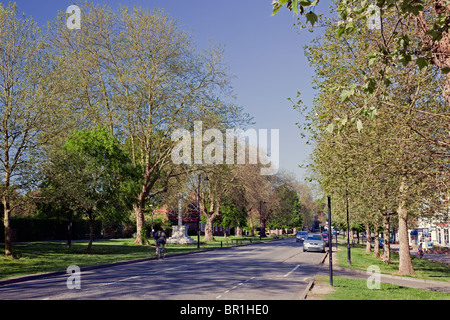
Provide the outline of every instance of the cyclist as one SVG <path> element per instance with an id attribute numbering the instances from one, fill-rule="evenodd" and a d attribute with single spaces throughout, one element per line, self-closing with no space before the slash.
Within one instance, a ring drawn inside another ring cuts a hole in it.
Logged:
<path id="1" fill-rule="evenodd" d="M 423 258 L 424 253 L 422 243 L 421 241 L 418 248 L 418 255 L 421 257 L 419 258 Z"/>
<path id="2" fill-rule="evenodd" d="M 162 246 L 162 250 L 164 251 L 165 249 L 166 239 L 166 235 L 165 231 L 161 228 L 159 228 L 159 230 L 155 233 L 154 237 L 156 241 L 156 246 L 157 246 L 156 250 L 156 254 L 158 251 L 158 246 Z"/>

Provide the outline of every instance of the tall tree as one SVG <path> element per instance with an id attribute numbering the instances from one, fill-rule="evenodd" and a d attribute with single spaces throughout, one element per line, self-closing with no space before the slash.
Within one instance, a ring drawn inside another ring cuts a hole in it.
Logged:
<path id="1" fill-rule="evenodd" d="M 114 221 L 121 221 L 128 216 L 136 197 L 138 190 L 136 180 L 139 176 L 132 165 L 128 154 L 122 150 L 120 142 L 113 136 L 109 130 L 103 127 L 99 127 L 94 130 L 85 130 L 75 131 L 66 141 L 62 148 L 53 152 L 43 170 L 46 175 L 43 193 L 49 195 L 55 194 L 63 195 L 71 211 L 85 215 L 90 220 L 90 236 L 87 250 L 91 250 L 94 233 L 94 221 L 99 218 Z"/>
<path id="2" fill-rule="evenodd" d="M 423 189 L 422 181 L 429 175 L 444 177 L 449 174 L 444 157 L 435 157 L 436 145 L 428 142 L 413 128 L 420 125 L 422 133 L 438 128 L 432 135 L 442 141 L 444 134 L 446 106 L 443 99 L 435 99 L 436 89 L 442 81 L 442 75 L 434 67 L 420 67 L 410 64 L 390 70 L 390 81 L 385 81 L 384 73 L 380 72 L 374 83 L 367 87 L 369 92 L 356 94 L 349 92 L 343 96 L 339 89 L 340 83 L 358 83 L 364 80 L 368 71 L 365 54 L 377 46 L 378 37 L 365 27 L 338 38 L 334 36 L 338 27 L 329 22 L 323 41 L 307 48 L 307 53 L 310 61 L 316 68 L 317 75 L 315 82 L 320 91 L 315 100 L 315 106 L 304 124 L 311 137 L 317 144 L 313 156 L 322 186 L 327 192 L 333 192 L 342 199 L 362 199 L 371 210 L 386 213 L 387 208 L 393 208 L 386 194 L 397 201 L 400 239 L 400 257 L 399 272 L 405 274 L 413 273 L 408 244 L 408 220 L 411 215 L 411 210 Z M 348 117 L 348 110 L 355 112 L 364 112 L 370 120 L 363 126 L 363 121 Z M 433 122 L 424 123 L 422 120 L 424 112 L 442 115 L 433 117 Z M 384 28 L 395 28 L 394 21 L 385 21 Z M 417 31 L 408 30 L 412 40 Z M 371 95 L 378 89 L 376 100 Z M 362 203 L 355 203 L 355 208 L 362 207 Z M 357 126 L 345 126 L 353 121 Z M 375 217 L 374 223 L 379 223 L 379 217 Z M 393 192 L 392 186 L 396 186 L 397 191 Z M 386 180 L 391 184 L 387 188 Z M 379 189 L 374 192 L 374 185 Z"/>
<path id="3" fill-rule="evenodd" d="M 134 164 L 142 169 L 142 184 L 135 210 L 137 226 L 137 243 L 143 244 L 143 233 L 145 205 L 148 199 L 164 191 L 167 185 L 162 181 L 181 173 L 171 160 L 171 153 L 175 143 L 171 139 L 172 132 L 177 129 L 192 129 L 195 120 L 217 124 L 239 120 L 241 116 L 241 109 L 230 103 L 225 103 L 222 97 L 229 93 L 228 76 L 223 62 L 221 49 L 213 47 L 199 54 L 187 33 L 180 30 L 176 21 L 160 11 L 151 12 L 141 8 L 130 9 L 123 7 L 116 13 L 106 6 L 84 3 L 80 5 L 83 15 L 81 31 L 67 30 L 63 12 L 52 27 L 53 37 L 52 45 L 56 53 L 62 74 L 66 74 L 69 82 L 77 85 L 69 98 L 80 105 L 80 112 L 89 122 L 90 126 L 101 124 L 108 127 L 120 138 L 129 139 L 131 156 Z"/>
<path id="4" fill-rule="evenodd" d="M 38 154 L 39 148 L 51 138 L 57 123 L 61 123 L 61 119 L 58 115 L 57 103 L 55 103 L 53 86 L 51 82 L 51 66 L 45 55 L 46 51 L 45 44 L 36 23 L 31 19 L 19 14 L 15 4 L 10 3 L 7 7 L 0 4 L 0 116 L 1 120 L 0 129 L 0 170 L 2 177 L 0 195 L 3 206 L 3 220 L 5 236 L 5 256 L 12 256 L 10 219 L 11 213 L 18 204 L 18 194 L 30 186 L 35 163 L 33 157 Z"/>

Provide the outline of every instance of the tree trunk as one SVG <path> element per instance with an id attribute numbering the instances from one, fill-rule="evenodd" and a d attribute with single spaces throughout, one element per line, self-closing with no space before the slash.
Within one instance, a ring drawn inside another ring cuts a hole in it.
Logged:
<path id="1" fill-rule="evenodd" d="M 405 179 L 404 177 L 400 185 L 400 197 L 399 206 L 397 210 L 399 222 L 398 233 L 399 231 L 399 275 L 414 275 L 414 270 L 411 259 L 409 248 L 409 242 L 407 221 L 408 217 L 408 212 L 406 206 L 406 188 L 407 188 Z"/>
<path id="2" fill-rule="evenodd" d="M 10 183 L 10 176 L 9 165 L 6 165 L 5 168 L 4 178 L 5 178 L 3 185 L 5 194 L 3 194 L 2 199 L 3 206 L 4 210 L 4 230 L 5 252 L 5 256 L 12 256 L 12 250 L 11 233 L 10 222 L 11 208 L 11 204 L 7 194 Z M 10 156 L 7 155 L 7 151 L 5 151 L 6 155 L 5 156 L 7 160 Z"/>
<path id="3" fill-rule="evenodd" d="M 68 221 L 68 245 L 67 243 L 68 248 L 71 248 L 72 234 L 73 234 L 72 229 L 73 225 L 72 224 L 73 217 L 73 213 L 71 210 L 69 213 Z"/>
<path id="4" fill-rule="evenodd" d="M 261 219 L 260 233 L 261 237 L 266 237 L 266 219 L 262 218 Z"/>
<path id="5" fill-rule="evenodd" d="M 249 217 L 250 231 L 250 236 L 252 236 L 252 238 L 255 234 L 255 229 L 253 220 L 253 216 L 254 215 L 250 214 L 251 211 L 249 211 Z"/>
<path id="6" fill-rule="evenodd" d="M 87 251 L 91 251 L 92 247 L 92 244 L 94 236 L 94 219 L 92 210 L 90 209 L 88 213 L 89 219 L 90 224 L 89 225 L 90 234 L 89 235 L 89 242 L 88 246 Z"/>
<path id="7" fill-rule="evenodd" d="M 220 213 L 220 202 L 216 200 L 210 191 L 211 202 L 210 200 L 210 202 L 209 211 L 206 207 L 206 206 L 203 201 L 204 201 L 204 196 L 202 195 L 199 202 L 200 211 L 206 219 L 204 241 L 212 241 L 214 240 L 213 233 L 213 225 L 214 221 L 216 218 Z"/>
<path id="8" fill-rule="evenodd" d="M 390 263 L 390 242 L 389 231 L 390 227 L 389 214 L 384 214 L 383 217 L 383 221 L 384 241 L 384 251 L 383 262 L 388 263 Z"/>
<path id="9" fill-rule="evenodd" d="M 366 253 L 370 253 L 371 251 L 371 236 L 370 227 L 370 223 L 366 223 L 365 229 L 366 235 Z"/>
<path id="10" fill-rule="evenodd" d="M 145 218 L 144 214 L 145 206 L 145 193 L 146 192 L 142 191 L 138 198 L 138 204 L 134 205 L 134 209 L 136 216 L 136 238 L 134 243 L 141 245 L 145 244 L 146 240 L 145 233 Z"/>
<path id="11" fill-rule="evenodd" d="M 4 222 L 3 220 L 4 226 L 5 256 L 12 256 L 12 246 L 11 239 L 10 218 L 10 204 L 7 198 L 7 196 L 3 196 L 2 198 L 2 202 L 4 207 Z"/>
<path id="12" fill-rule="evenodd" d="M 235 236 L 238 237 L 242 237 L 243 235 L 243 231 L 242 227 L 236 227 L 235 230 Z"/>
<path id="13" fill-rule="evenodd" d="M 213 233 L 213 224 L 215 217 L 212 217 L 215 215 L 206 215 L 205 233 L 204 240 L 205 241 L 212 241 L 214 240 Z"/>
<path id="14" fill-rule="evenodd" d="M 373 257 L 378 258 L 379 256 L 379 231 L 378 222 L 375 222 L 374 227 L 374 250 Z"/>

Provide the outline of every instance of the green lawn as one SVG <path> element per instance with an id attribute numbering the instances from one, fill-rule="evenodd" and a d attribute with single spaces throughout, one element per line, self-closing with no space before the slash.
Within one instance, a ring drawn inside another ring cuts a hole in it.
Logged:
<path id="1" fill-rule="evenodd" d="M 151 245 L 146 245 L 142 246 L 133 244 L 134 239 L 113 239 L 109 240 L 101 240 L 93 242 L 93 249 L 91 253 L 86 252 L 88 241 L 72 241 L 72 248 L 68 249 L 65 241 L 45 242 L 34 242 L 13 244 L 13 251 L 14 259 L 4 257 L 4 247 L 0 247 L 0 279 L 4 279 L 13 277 L 54 271 L 65 270 L 71 265 L 76 265 L 80 267 L 111 263 L 144 258 L 154 257 L 155 253 L 154 240 L 149 241 Z M 215 237 L 215 241 L 204 243 L 201 236 L 201 245 L 200 250 L 224 247 L 232 245 L 230 240 L 233 240 L 233 245 L 241 244 L 241 239 L 243 244 L 250 243 L 251 238 L 253 243 L 259 241 L 259 237 L 245 237 L 241 238 L 231 237 Z M 166 254 L 171 254 L 180 253 L 198 250 L 197 244 L 187 245 L 166 244 Z M 263 238 L 264 242 L 272 238 Z M 239 239 L 238 244 L 235 239 Z"/>
<path id="2" fill-rule="evenodd" d="M 347 265 L 347 249 L 345 245 L 340 245 L 337 257 L 339 266 L 347 268 L 362 270 L 366 271 L 370 265 L 375 265 L 379 267 L 381 272 L 387 274 L 398 275 L 398 267 L 399 259 L 397 253 L 392 252 L 391 257 L 392 263 L 387 264 L 381 261 L 381 259 L 373 257 L 373 252 L 369 254 L 365 253 L 365 247 L 351 247 L 351 265 Z M 416 278 L 450 282 L 450 266 L 434 262 L 426 259 L 422 259 L 412 256 L 412 262 L 416 274 L 414 277 Z"/>
<path id="3" fill-rule="evenodd" d="M 344 277 L 335 276 L 333 279 L 333 287 L 335 291 L 324 296 L 323 300 L 450 300 L 450 294 L 420 289 L 411 288 L 385 283 L 380 283 L 380 289 L 368 289 L 366 280 L 346 278 Z M 317 282 L 328 282 L 328 276 L 318 276 L 316 279 Z"/>
<path id="4" fill-rule="evenodd" d="M 450 300 L 450 294 L 405 287 L 381 282 L 380 289 L 369 289 L 367 286 L 367 280 L 355 279 L 336 276 L 332 278 L 335 291 L 324 296 L 323 299 L 330 300 Z M 391 254 L 392 263 L 387 264 L 382 262 L 379 258 L 374 258 L 373 253 L 367 254 L 364 246 L 351 248 L 351 265 L 347 265 L 347 250 L 346 245 L 341 244 L 337 253 L 337 265 L 342 267 L 366 271 L 370 265 L 377 265 L 382 273 L 387 274 L 398 275 L 398 256 L 395 252 Z M 424 259 L 412 257 L 413 265 L 416 273 L 415 278 L 427 279 L 441 281 L 450 281 L 450 266 L 448 266 Z M 324 276 L 318 276 L 315 280 L 319 282 L 328 282 L 328 277 Z"/>

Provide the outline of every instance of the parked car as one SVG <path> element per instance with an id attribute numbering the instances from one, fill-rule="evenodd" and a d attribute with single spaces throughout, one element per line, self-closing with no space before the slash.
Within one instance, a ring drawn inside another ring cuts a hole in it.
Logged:
<path id="1" fill-rule="evenodd" d="M 308 234 L 306 231 L 299 231 L 298 233 L 297 231 L 296 238 L 296 242 L 303 241 L 307 238 Z"/>
<path id="2" fill-rule="evenodd" d="M 321 234 L 309 234 L 307 238 L 304 240 L 303 245 L 303 252 L 312 251 L 316 251 L 325 252 L 325 242 Z"/>
<path id="3" fill-rule="evenodd" d="M 329 242 L 328 238 L 328 234 L 327 233 L 323 233 L 321 234 L 324 240 L 326 247 L 328 244 L 328 240 Z"/>

